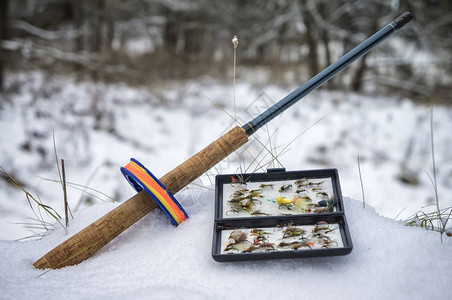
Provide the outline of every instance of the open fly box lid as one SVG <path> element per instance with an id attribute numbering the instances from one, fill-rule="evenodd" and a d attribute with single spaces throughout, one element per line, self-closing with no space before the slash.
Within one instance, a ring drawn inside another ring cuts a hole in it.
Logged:
<path id="1" fill-rule="evenodd" d="M 270 169 L 265 173 L 253 173 L 221 175 L 216 176 L 215 206 L 215 219 L 235 219 L 278 216 L 288 216 L 325 213 L 343 213 L 344 208 L 337 169 L 326 169 L 303 171 L 293 171 L 287 172 L 283 169 Z"/>
<path id="2" fill-rule="evenodd" d="M 216 176 L 215 215 L 212 255 L 215 260 L 221 262 L 266 259 L 345 255 L 352 251 L 352 243 L 345 216 L 338 174 L 337 169 L 327 169 L 287 172 L 283 169 L 269 169 L 267 173 L 237 174 L 220 175 Z"/>

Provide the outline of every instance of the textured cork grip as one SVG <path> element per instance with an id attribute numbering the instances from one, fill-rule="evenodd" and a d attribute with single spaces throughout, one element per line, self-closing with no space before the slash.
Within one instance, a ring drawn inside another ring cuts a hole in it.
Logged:
<path id="1" fill-rule="evenodd" d="M 140 219 L 149 212 L 158 207 L 158 205 L 146 192 L 142 191 L 137 194 L 104 216 L 88 226 L 53 249 L 33 264 L 37 269 L 56 268 L 60 268 L 71 265 L 75 265 L 88 258 L 107 244 L 121 233 Z"/>
<path id="2" fill-rule="evenodd" d="M 163 176 L 160 180 L 172 194 L 176 193 L 210 169 L 215 165 L 248 141 L 248 136 L 243 129 L 239 127 L 235 127 L 220 138 L 174 169 L 170 172 Z"/>
<path id="3" fill-rule="evenodd" d="M 137 194 L 101 218 L 85 228 L 56 247 L 33 264 L 37 268 L 41 269 L 52 268 L 54 269 L 77 264 L 90 257 L 116 237 L 151 211 L 159 206 L 146 192 L 142 191 Z M 163 176 L 160 180 L 172 194 L 175 194 L 248 141 L 248 136 L 241 127 L 236 127 L 189 159 L 170 172 Z"/>

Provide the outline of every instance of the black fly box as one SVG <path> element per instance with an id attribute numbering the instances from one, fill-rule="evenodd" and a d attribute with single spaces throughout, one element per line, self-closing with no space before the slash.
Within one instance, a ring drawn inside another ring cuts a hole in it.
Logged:
<path id="1" fill-rule="evenodd" d="M 328 169 L 286 172 L 285 169 L 269 169 L 266 173 L 238 174 L 220 175 L 216 176 L 215 206 L 215 215 L 212 254 L 213 258 L 219 262 L 324 256 L 346 255 L 352 251 L 352 243 L 345 215 L 337 169 Z"/>

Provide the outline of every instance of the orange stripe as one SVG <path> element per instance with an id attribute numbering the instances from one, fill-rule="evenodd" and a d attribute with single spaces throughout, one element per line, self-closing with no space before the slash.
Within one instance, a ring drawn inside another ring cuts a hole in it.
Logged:
<path id="1" fill-rule="evenodd" d="M 170 206 L 172 211 L 174 211 L 175 212 L 170 214 L 172 215 L 176 215 L 175 218 L 176 220 L 176 216 L 179 220 L 178 224 L 185 220 L 185 215 L 184 213 L 174 201 L 168 194 L 168 193 L 153 177 L 148 174 L 144 168 L 137 164 L 138 163 L 133 162 L 134 164 L 138 169 L 138 170 L 142 171 L 145 176 L 150 180 L 144 183 L 150 183 L 152 187 L 153 188 L 159 193 L 162 195 L 162 196 Z"/>
<path id="2" fill-rule="evenodd" d="M 171 214 L 178 224 L 183 221 L 185 216 L 166 192 L 145 170 L 134 162 L 130 162 L 126 167 L 128 169 L 141 180 L 151 189 L 153 193 L 158 193 L 160 196 L 164 199 L 159 199 L 168 211 Z"/>
<path id="3" fill-rule="evenodd" d="M 145 170 L 134 162 L 132 162 L 125 167 L 130 171 L 142 181 L 155 195 L 161 203 L 167 210 L 179 225 L 184 219 L 185 221 L 185 216 L 181 210 L 177 206 L 167 193 Z"/>
<path id="4" fill-rule="evenodd" d="M 162 204 L 166 207 L 168 211 L 174 218 L 178 224 L 185 220 L 185 215 L 180 209 L 174 202 L 167 193 L 148 173 L 141 167 L 134 162 L 130 162 L 130 163 L 124 167 L 131 172 L 146 184 L 162 196 L 165 200 Z"/>

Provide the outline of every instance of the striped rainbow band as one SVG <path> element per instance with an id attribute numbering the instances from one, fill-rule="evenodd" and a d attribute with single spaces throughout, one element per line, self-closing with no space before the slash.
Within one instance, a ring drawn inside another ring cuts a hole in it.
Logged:
<path id="1" fill-rule="evenodd" d="M 173 224 L 177 226 L 186 219 L 188 215 L 174 197 L 156 177 L 147 169 L 143 165 L 133 158 L 131 160 L 125 167 L 121 167 L 121 172 L 136 191 L 139 192 L 144 189 L 158 204 L 163 211 L 167 214 Z"/>

